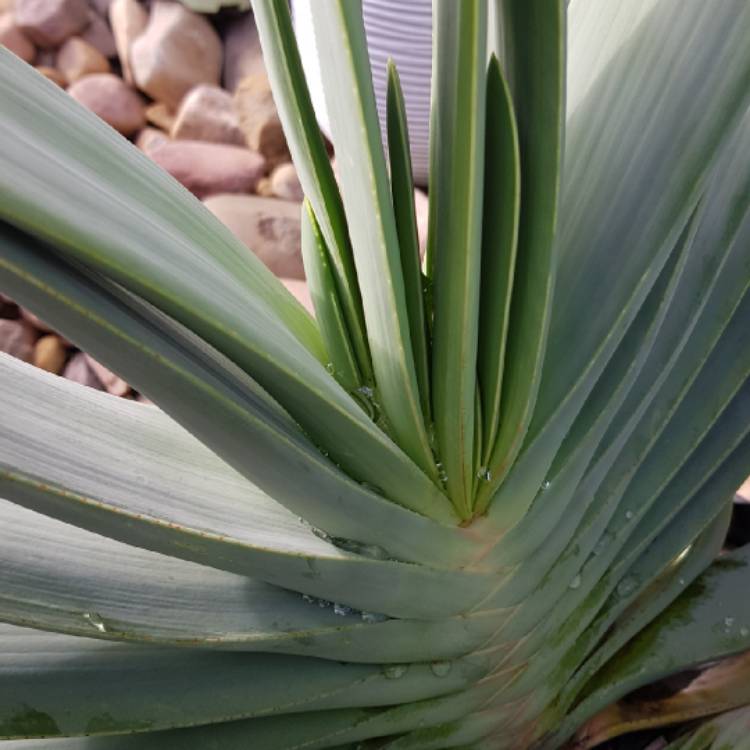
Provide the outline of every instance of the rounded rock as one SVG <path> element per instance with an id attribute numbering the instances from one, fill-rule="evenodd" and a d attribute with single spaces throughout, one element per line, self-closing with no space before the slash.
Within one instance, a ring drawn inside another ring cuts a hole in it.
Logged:
<path id="1" fill-rule="evenodd" d="M 136 85 L 154 99 L 176 109 L 185 94 L 196 85 L 204 83 L 218 86 L 222 63 L 222 45 L 219 36 L 207 20 L 178 3 L 156 0 L 152 7 L 150 18 L 145 30 L 133 43 L 130 49 L 130 64 Z"/>
<path id="2" fill-rule="evenodd" d="M 56 61 L 56 67 L 71 84 L 85 76 L 100 73 L 108 73 L 110 69 L 109 62 L 97 49 L 80 37 L 71 37 L 59 49 Z"/>
<path id="3" fill-rule="evenodd" d="M 281 164 L 274 169 L 270 177 L 271 189 L 273 195 L 284 200 L 301 202 L 304 196 L 302 188 L 294 165 L 290 162 L 286 162 Z"/>
<path id="4" fill-rule="evenodd" d="M 33 355 L 34 345 L 36 338 L 36 331 L 22 319 L 11 320 L 9 319 L 0 319 L 0 350 L 17 358 L 26 361 L 31 361 Z"/>
<path id="5" fill-rule="evenodd" d="M 244 134 L 240 130 L 231 95 L 219 87 L 203 84 L 192 88 L 181 102 L 171 128 L 171 137 L 175 139 L 186 139 L 245 146 Z"/>
<path id="6" fill-rule="evenodd" d="M 42 369 L 55 374 L 59 374 L 62 370 L 64 366 L 67 354 L 66 347 L 60 338 L 52 333 L 41 337 L 36 343 L 34 347 L 33 358 L 33 364 Z"/>
<path id="7" fill-rule="evenodd" d="M 70 86 L 68 93 L 78 102 L 89 109 L 122 134 L 129 137 L 146 125 L 141 97 L 121 79 L 113 74 L 102 73 L 83 77 Z"/>
<path id="8" fill-rule="evenodd" d="M 48 66 L 41 65 L 36 67 L 36 70 L 61 88 L 65 88 L 68 84 L 67 79 L 55 68 Z"/>
<path id="9" fill-rule="evenodd" d="M 195 195 L 200 198 L 221 193 L 250 193 L 266 169 L 263 157 L 244 148 L 230 145 L 183 140 L 170 142 L 152 150 L 150 157 Z"/>
<path id="10" fill-rule="evenodd" d="M 116 49 L 125 81 L 130 84 L 134 83 L 130 61 L 130 54 L 132 43 L 145 29 L 148 23 L 148 14 L 144 7 L 136 0 L 114 0 L 109 4 L 108 15 Z"/>
<path id="11" fill-rule="evenodd" d="M 272 198 L 266 198 L 253 195 L 217 195 L 206 200 L 205 205 L 276 275 L 284 279 L 304 279 L 304 269 L 301 255 L 300 232 L 300 209 L 298 205 Z"/>
<path id="12" fill-rule="evenodd" d="M 12 13 L 7 12 L 0 15 L 0 45 L 4 45 L 8 50 L 16 55 L 27 63 L 33 62 L 36 52 L 35 46 L 26 34 L 16 24 Z"/>
<path id="13" fill-rule="evenodd" d="M 113 34 L 105 20 L 95 11 L 91 10 L 89 15 L 90 21 L 88 26 L 80 33 L 80 37 L 100 52 L 106 58 L 114 58 L 117 54 L 117 50 Z"/>
<path id="14" fill-rule="evenodd" d="M 72 356 L 66 365 L 63 372 L 63 377 L 83 385 L 94 388 L 98 390 L 103 390 L 103 386 L 101 382 L 90 367 L 85 354 L 79 351 Z"/>
<path id="15" fill-rule="evenodd" d="M 256 73 L 246 77 L 240 82 L 234 95 L 234 106 L 248 147 L 264 155 L 270 167 L 289 161 L 290 157 L 282 126 L 274 102 L 269 80 L 265 73 Z"/>
<path id="16" fill-rule="evenodd" d="M 43 47 L 55 47 L 63 43 L 66 39 L 84 29 L 89 24 L 89 6 L 86 0 L 16 0 L 14 9 L 16 25 L 37 45 Z"/>

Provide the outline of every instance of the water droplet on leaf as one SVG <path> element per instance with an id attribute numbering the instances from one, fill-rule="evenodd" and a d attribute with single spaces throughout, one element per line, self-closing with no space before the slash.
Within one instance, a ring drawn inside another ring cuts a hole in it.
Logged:
<path id="1" fill-rule="evenodd" d="M 386 615 L 381 614 L 367 611 L 361 611 L 361 619 L 365 622 L 371 623 L 375 623 L 382 622 L 388 619 Z"/>
<path id="2" fill-rule="evenodd" d="M 551 481 L 547 480 L 546 480 L 541 484 L 541 489 L 542 491 L 546 491 L 550 489 L 551 485 Z"/>
<path id="3" fill-rule="evenodd" d="M 382 669 L 384 676 L 388 679 L 398 679 L 402 677 L 407 673 L 408 669 L 408 665 L 387 665 Z"/>
<path id="4" fill-rule="evenodd" d="M 443 677 L 447 676 L 450 672 L 452 668 L 452 662 L 448 661 L 437 661 L 431 663 L 431 670 L 435 676 L 439 677 Z"/>
<path id="5" fill-rule="evenodd" d="M 312 533 L 317 537 L 325 541 L 330 542 L 331 538 L 329 534 L 322 530 L 315 527 L 311 527 Z"/>
<path id="6" fill-rule="evenodd" d="M 580 575 L 576 575 L 572 580 L 569 585 L 569 588 L 573 589 L 577 589 L 580 587 L 581 583 L 581 577 Z"/>
<path id="7" fill-rule="evenodd" d="M 637 584 L 637 580 L 633 577 L 628 576 L 623 579 L 617 586 L 617 593 L 623 597 L 628 595 L 636 588 Z"/>
<path id="8" fill-rule="evenodd" d="M 88 612 L 83 614 L 83 618 L 93 627 L 100 632 L 104 633 L 108 631 L 103 620 L 99 614 L 95 612 Z"/>
<path id="9" fill-rule="evenodd" d="M 350 607 L 345 605 L 334 603 L 333 608 L 334 614 L 341 616 L 346 616 L 352 614 L 354 610 Z"/>

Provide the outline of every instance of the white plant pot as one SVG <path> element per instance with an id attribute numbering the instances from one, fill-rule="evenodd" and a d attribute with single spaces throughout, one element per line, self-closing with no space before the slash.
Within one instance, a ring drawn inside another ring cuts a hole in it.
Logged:
<path id="1" fill-rule="evenodd" d="M 426 187 L 429 161 L 428 146 L 432 40 L 432 0 L 363 0 L 363 12 L 381 129 L 385 132 L 387 60 L 393 57 L 398 69 L 405 98 L 415 183 Z M 295 31 L 313 102 L 322 130 L 330 136 L 329 121 L 324 98 L 310 8 L 310 4 L 317 0 L 292 0 Z"/>

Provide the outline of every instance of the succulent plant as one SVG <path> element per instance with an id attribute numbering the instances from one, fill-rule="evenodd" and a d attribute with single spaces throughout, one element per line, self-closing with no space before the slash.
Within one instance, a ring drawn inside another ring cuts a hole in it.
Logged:
<path id="1" fill-rule="evenodd" d="M 316 319 L 201 204 L 125 140 L 12 55 L 0 49 L 0 288 L 132 384 L 161 408 L 109 397 L 2 356 L 0 371 L 0 734 L 3 750 L 205 750 L 322 748 L 505 749 L 584 747 L 628 729 L 724 711 L 750 702 L 745 685 L 750 644 L 749 549 L 721 552 L 734 492 L 750 466 L 750 7 L 745 0 L 553 0 L 436 2 L 428 247 L 421 262 L 416 235 L 406 118 L 395 65 L 389 68 L 387 157 L 376 114 L 359 2 L 315 0 L 313 12 L 340 179 L 337 184 L 312 110 L 285 0 L 255 0 L 254 9 L 269 75 L 305 195 L 302 243 Z M 626 711 L 619 699 L 662 678 L 710 662 L 699 698 L 674 711 Z"/>

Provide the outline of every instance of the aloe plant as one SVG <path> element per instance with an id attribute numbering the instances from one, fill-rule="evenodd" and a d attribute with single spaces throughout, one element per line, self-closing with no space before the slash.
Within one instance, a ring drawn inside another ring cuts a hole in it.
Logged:
<path id="1" fill-rule="evenodd" d="M 387 748 L 553 749 L 573 740 L 582 748 L 631 728 L 738 709 L 704 730 L 713 739 L 743 720 L 750 644 L 749 549 L 721 554 L 733 493 L 750 467 L 750 6 L 743 0 L 571 0 L 436 2 L 428 248 L 424 263 L 418 258 L 406 117 L 396 69 L 389 68 L 387 134 L 379 131 L 360 7 L 349 0 L 316 0 L 312 7 L 340 177 L 337 185 L 316 123 L 284 0 L 255 0 L 254 11 L 276 100 L 306 197 L 302 212 L 303 252 L 316 312 L 314 320 L 203 206 L 123 139 L 12 55 L 0 49 L 0 287 L 156 402 L 160 409 L 109 397 L 2 356 L 0 454 L 0 734 L 8 750 Z M 642 714 L 619 700 L 655 680 L 711 661 L 700 688 Z"/>

